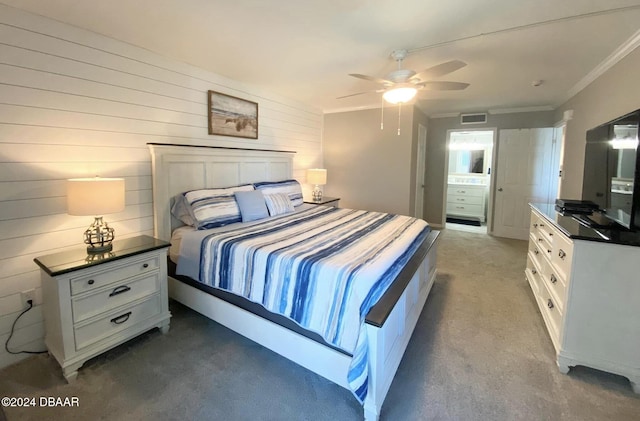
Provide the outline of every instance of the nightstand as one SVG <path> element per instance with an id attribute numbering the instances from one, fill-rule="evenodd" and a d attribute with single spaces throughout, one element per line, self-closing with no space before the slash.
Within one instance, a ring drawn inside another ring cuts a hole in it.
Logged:
<path id="1" fill-rule="evenodd" d="M 167 276 L 167 248 L 171 244 L 146 235 L 113 241 L 113 248 L 111 252 L 95 255 L 87 254 L 85 247 L 40 257 L 33 259 L 41 269 L 43 300 L 43 313 L 46 333 L 45 342 L 49 352 L 59 363 L 68 382 L 73 382 L 76 378 L 80 367 L 88 360 L 150 329 L 157 327 L 164 333 L 168 332 L 170 315 L 168 307 Z"/>
<path id="2" fill-rule="evenodd" d="M 327 197 L 325 196 L 319 201 L 309 200 L 305 200 L 304 203 L 311 204 L 329 206 L 338 207 L 339 205 L 340 198 L 331 197 Z"/>

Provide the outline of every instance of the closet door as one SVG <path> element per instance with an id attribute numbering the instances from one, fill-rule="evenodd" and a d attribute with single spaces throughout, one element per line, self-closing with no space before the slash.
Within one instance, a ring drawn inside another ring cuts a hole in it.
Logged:
<path id="1" fill-rule="evenodd" d="M 552 174 L 552 168 L 553 128 L 540 128 L 538 129 L 508 129 L 499 131 L 496 172 L 494 216 L 493 227 L 493 235 L 503 237 L 526 240 L 528 236 L 530 215 L 528 202 L 546 202 L 549 196 L 550 178 Z"/>

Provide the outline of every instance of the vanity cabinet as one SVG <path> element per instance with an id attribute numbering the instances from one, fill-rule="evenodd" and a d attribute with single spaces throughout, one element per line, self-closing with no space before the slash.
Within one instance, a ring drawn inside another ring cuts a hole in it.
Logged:
<path id="1" fill-rule="evenodd" d="M 626 244 L 617 244 L 610 238 L 616 235 L 599 233 L 593 229 L 581 226 L 565 216 L 557 216 L 555 211 L 543 211 L 532 205 L 527 262 L 525 274 L 556 352 L 556 362 L 561 372 L 568 373 L 571 366 L 582 365 L 628 377 L 635 392 L 640 393 L 640 284 L 638 276 L 640 272 L 640 247 Z M 573 233 L 568 233 L 563 225 L 570 226 Z"/>
<path id="2" fill-rule="evenodd" d="M 486 192 L 487 189 L 485 185 L 459 184 L 455 184 L 449 183 L 447 190 L 447 205 L 446 212 L 447 216 L 478 219 L 481 222 L 485 222 Z"/>

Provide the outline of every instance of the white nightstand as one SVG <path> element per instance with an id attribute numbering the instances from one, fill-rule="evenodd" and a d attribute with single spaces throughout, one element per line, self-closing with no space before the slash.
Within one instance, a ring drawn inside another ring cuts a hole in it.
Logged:
<path id="1" fill-rule="evenodd" d="M 305 200 L 304 203 L 311 204 L 328 206 L 339 207 L 339 204 L 340 198 L 331 197 L 327 197 L 325 196 L 319 201 L 309 200 Z"/>
<path id="2" fill-rule="evenodd" d="M 148 236 L 139 236 L 128 239 L 114 241 L 112 251 L 101 255 L 88 255 L 85 248 L 58 253 L 33 259 L 41 268 L 44 319 L 46 333 L 45 342 L 50 354 L 58 361 L 68 382 L 74 381 L 81 366 L 88 360 L 156 326 L 164 333 L 168 332 L 170 315 L 168 308 L 166 248 L 171 244 Z"/>

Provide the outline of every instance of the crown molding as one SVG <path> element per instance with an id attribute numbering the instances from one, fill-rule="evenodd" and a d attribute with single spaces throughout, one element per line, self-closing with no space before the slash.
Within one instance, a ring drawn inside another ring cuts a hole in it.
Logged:
<path id="1" fill-rule="evenodd" d="M 347 112 L 364 110 L 375 109 L 379 109 L 381 105 L 377 104 L 379 105 L 369 105 L 354 107 L 337 108 L 333 109 L 327 109 L 323 110 L 323 114 L 329 114 Z"/>
<path id="2" fill-rule="evenodd" d="M 529 112 L 551 111 L 555 110 L 555 107 L 548 105 L 544 105 L 540 106 L 518 107 L 505 108 L 497 109 L 489 109 L 488 113 L 493 115 L 502 114 L 520 113 Z"/>
<path id="3" fill-rule="evenodd" d="M 611 54 L 590 72 L 567 92 L 564 98 L 557 104 L 556 108 L 560 106 L 575 96 L 595 80 L 633 51 L 640 45 L 640 29 L 622 44 Z"/>

